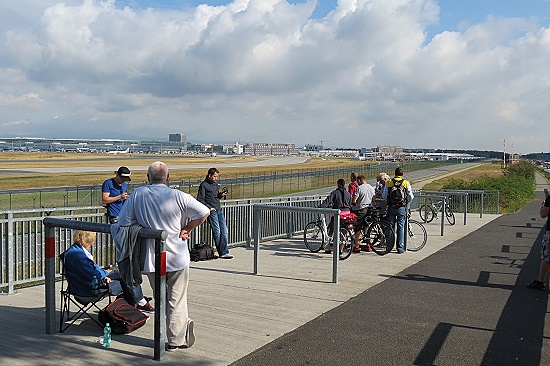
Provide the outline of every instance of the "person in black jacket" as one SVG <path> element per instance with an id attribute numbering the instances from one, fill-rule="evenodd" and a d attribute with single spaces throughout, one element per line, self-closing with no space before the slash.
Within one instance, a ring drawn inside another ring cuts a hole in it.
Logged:
<path id="1" fill-rule="evenodd" d="M 337 182 L 337 188 L 331 192 L 321 204 L 319 207 L 322 208 L 330 208 L 344 210 L 350 210 L 351 206 L 352 199 L 350 193 L 346 189 L 345 180 L 341 178 Z M 333 235 L 334 216 L 331 216 L 330 222 L 327 228 L 327 232 L 329 237 Z M 330 245 L 326 250 L 327 253 L 330 253 L 331 249 Z"/>
<path id="2" fill-rule="evenodd" d="M 210 168 L 204 181 L 200 184 L 197 197 L 197 200 L 207 206 L 211 210 L 207 220 L 211 228 L 217 251 L 220 258 L 227 259 L 233 258 L 228 249 L 228 230 L 223 212 L 221 209 L 220 201 L 221 197 L 225 199 L 228 190 L 224 189 L 220 193 L 218 181 L 219 171 L 215 168 Z"/>

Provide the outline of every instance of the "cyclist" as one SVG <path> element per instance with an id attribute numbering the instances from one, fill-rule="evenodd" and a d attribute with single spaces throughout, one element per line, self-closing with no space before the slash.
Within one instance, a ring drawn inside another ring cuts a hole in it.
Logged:
<path id="1" fill-rule="evenodd" d="M 371 185 L 367 183 L 364 175 L 359 175 L 357 179 L 358 185 L 357 189 L 356 189 L 352 198 L 352 212 L 356 215 L 357 219 L 355 227 L 355 244 L 352 252 L 360 252 L 361 250 L 360 244 L 361 238 L 361 230 L 363 227 L 366 214 L 367 216 L 368 208 L 372 203 L 375 196 L 375 190 Z M 366 251 L 370 251 L 370 247 L 367 246 Z"/>
<path id="2" fill-rule="evenodd" d="M 376 206 L 381 209 L 380 210 L 381 213 L 385 213 L 387 208 L 387 201 L 382 199 L 382 193 L 384 188 L 386 184 L 390 179 L 390 177 L 387 173 L 383 172 L 377 176 L 377 180 L 375 188 L 375 198 Z"/>
<path id="3" fill-rule="evenodd" d="M 410 182 L 407 180 L 403 179 L 404 170 L 400 167 L 395 168 L 395 177 L 388 181 L 385 186 L 382 193 L 382 198 L 388 202 L 388 221 L 393 228 L 397 223 L 397 228 L 396 232 L 397 238 L 396 242 L 398 254 L 404 253 L 404 240 L 405 224 L 407 212 L 407 206 L 414 198 Z"/>
<path id="4" fill-rule="evenodd" d="M 358 186 L 357 179 L 358 175 L 356 171 L 352 172 L 350 177 L 351 179 L 351 181 L 348 186 L 348 191 L 352 197 L 354 193 Z"/>
<path id="5" fill-rule="evenodd" d="M 341 178 L 337 182 L 337 188 L 330 193 L 323 202 L 318 206 L 321 208 L 330 208 L 344 210 L 350 210 L 351 206 L 351 196 L 345 188 L 345 180 Z M 328 226 L 327 230 L 329 237 L 332 237 L 333 231 L 334 219 L 334 215 L 333 215 Z M 332 245 L 329 245 L 325 251 L 327 254 L 331 252 Z"/>

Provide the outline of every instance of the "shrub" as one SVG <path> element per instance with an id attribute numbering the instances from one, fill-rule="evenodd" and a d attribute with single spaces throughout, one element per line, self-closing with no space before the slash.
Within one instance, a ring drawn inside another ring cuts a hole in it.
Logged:
<path id="1" fill-rule="evenodd" d="M 468 181 L 461 179 L 450 179 L 443 185 L 443 189 L 458 190 L 495 190 L 499 191 L 500 203 L 500 211 L 506 213 L 517 211 L 530 201 L 535 198 L 534 189 L 535 191 L 535 167 L 530 163 L 526 161 L 520 161 L 519 163 L 513 164 L 508 167 L 504 170 L 504 175 L 500 177 L 491 177 L 485 176 L 472 180 Z"/>

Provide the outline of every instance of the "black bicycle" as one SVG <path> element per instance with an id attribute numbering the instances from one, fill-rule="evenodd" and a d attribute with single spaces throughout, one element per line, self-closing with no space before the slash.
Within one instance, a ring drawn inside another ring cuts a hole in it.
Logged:
<path id="1" fill-rule="evenodd" d="M 447 200 L 439 200 L 433 203 L 433 205 L 429 203 L 423 204 L 425 205 L 420 206 L 419 211 L 419 215 L 423 222 L 428 223 L 436 219 L 437 221 L 439 212 L 443 209 L 443 204 L 445 209 L 445 216 L 450 225 L 455 225 L 455 216 L 449 204 L 450 198 L 447 198 Z"/>
<path id="2" fill-rule="evenodd" d="M 384 219 L 379 209 L 374 207 L 369 207 L 365 219 L 365 224 L 360 232 L 362 236 L 361 241 L 362 244 L 369 245 L 372 251 L 379 255 L 384 255 L 390 252 L 394 245 L 394 237 L 395 239 L 394 231 L 390 224 Z"/>

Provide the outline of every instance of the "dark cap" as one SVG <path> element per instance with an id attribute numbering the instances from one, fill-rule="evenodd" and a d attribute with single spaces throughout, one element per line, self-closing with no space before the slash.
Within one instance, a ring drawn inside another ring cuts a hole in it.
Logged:
<path id="1" fill-rule="evenodd" d="M 130 175 L 131 173 L 129 169 L 127 167 L 123 166 L 118 169 L 117 173 L 123 181 L 131 181 Z"/>

